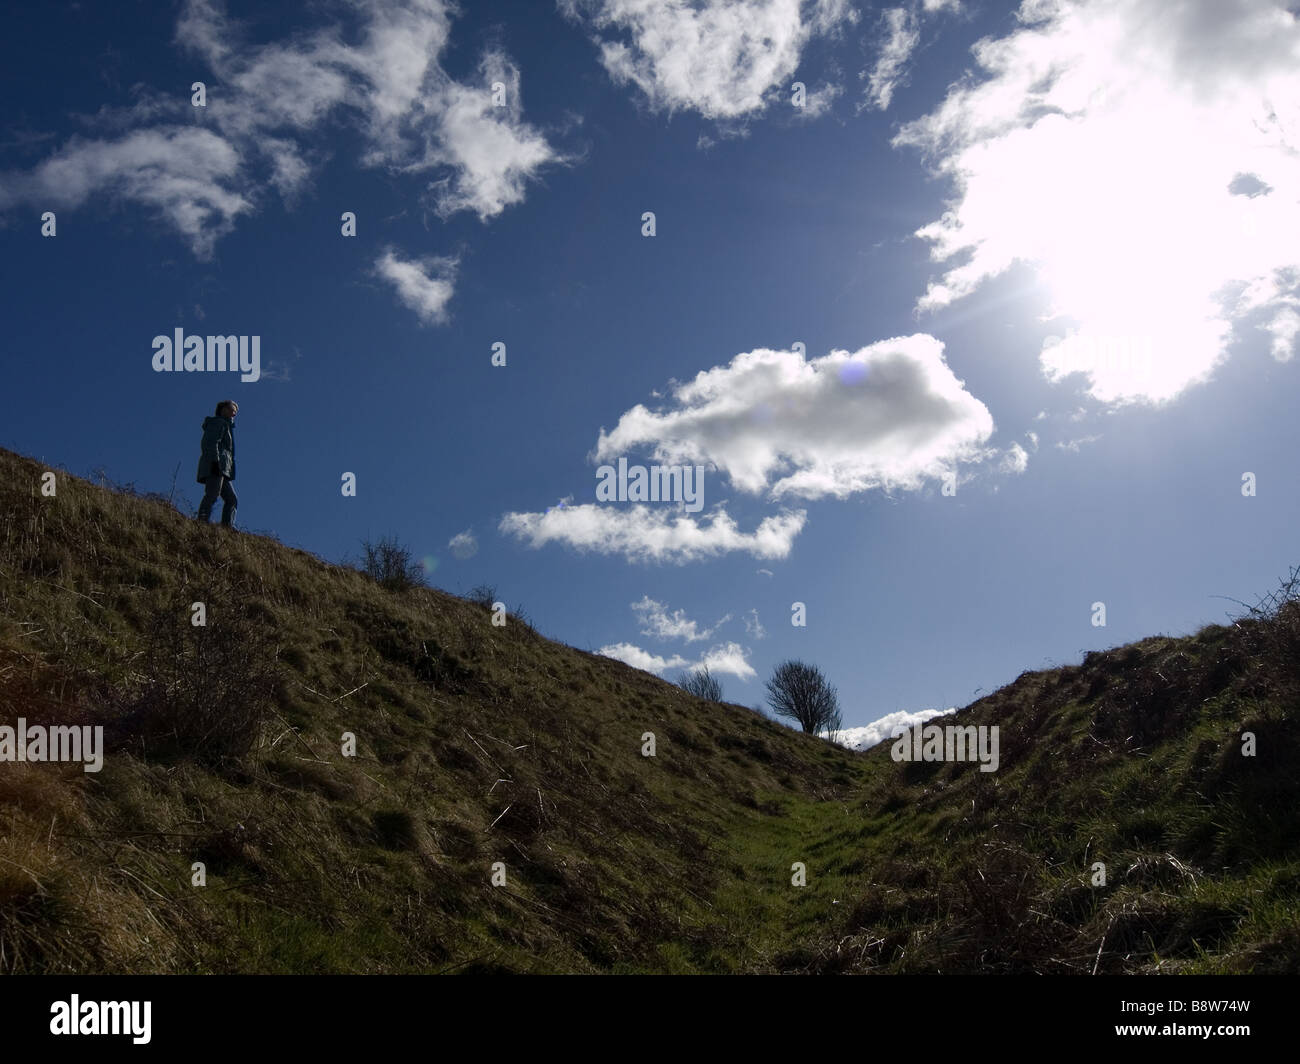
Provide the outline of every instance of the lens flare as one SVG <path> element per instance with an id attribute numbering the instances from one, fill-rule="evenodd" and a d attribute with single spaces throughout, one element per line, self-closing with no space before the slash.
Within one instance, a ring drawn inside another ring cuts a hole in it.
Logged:
<path id="1" fill-rule="evenodd" d="M 868 367 L 864 362 L 851 360 L 846 362 L 839 370 L 839 378 L 842 384 L 849 386 L 854 386 L 863 382 L 868 374 Z"/>

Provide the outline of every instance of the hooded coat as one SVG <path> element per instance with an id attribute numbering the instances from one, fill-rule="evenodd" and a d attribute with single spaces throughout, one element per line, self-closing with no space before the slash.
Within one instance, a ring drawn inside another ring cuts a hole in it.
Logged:
<path id="1" fill-rule="evenodd" d="M 233 429 L 233 422 L 230 418 L 218 416 L 207 416 L 203 423 L 203 434 L 201 444 L 201 455 L 197 469 L 197 481 L 204 484 L 213 471 L 214 462 L 223 476 L 229 480 L 235 479 L 235 449 Z"/>

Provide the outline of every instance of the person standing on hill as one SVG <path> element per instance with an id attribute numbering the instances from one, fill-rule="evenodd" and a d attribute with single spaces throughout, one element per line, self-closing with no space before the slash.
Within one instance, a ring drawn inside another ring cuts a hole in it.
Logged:
<path id="1" fill-rule="evenodd" d="M 197 471 L 197 481 L 205 485 L 205 493 L 198 509 L 197 520 L 206 523 L 210 521 L 212 508 L 219 496 L 223 502 L 221 525 L 233 528 L 238 499 L 230 483 L 235 477 L 234 420 L 239 406 L 234 400 L 223 400 L 216 405 L 215 415 L 204 419 L 201 453 Z"/>

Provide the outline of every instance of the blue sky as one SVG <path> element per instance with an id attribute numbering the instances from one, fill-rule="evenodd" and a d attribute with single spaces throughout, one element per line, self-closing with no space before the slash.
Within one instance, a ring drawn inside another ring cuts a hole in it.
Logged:
<path id="1" fill-rule="evenodd" d="M 169 492 L 174 472 L 192 507 L 200 425 L 220 398 L 237 399 L 240 523 L 335 561 L 356 552 L 361 538 L 394 533 L 428 562 L 431 583 L 457 593 L 486 582 L 550 636 L 678 678 L 685 665 L 709 661 L 730 700 L 755 705 L 774 664 L 791 656 L 817 663 L 840 690 L 846 725 L 966 702 L 1020 674 L 1157 632 L 1187 633 L 1266 591 L 1300 558 L 1296 354 L 1300 301 L 1300 23 L 1280 1 L 920 0 L 876 6 L 850 0 L 590 0 L 450 5 L 439 0 L 273 5 L 189 1 L 173 4 L 38 4 L 11 14 L 0 48 L 6 119 L 0 150 L 0 282 L 5 293 L 7 411 L 0 444 L 84 475 L 96 467 L 143 490 Z M 618 462 L 704 467 L 704 508 L 596 499 L 597 466 Z M 261 376 L 153 371 L 153 337 L 186 334 L 260 336 Z M 357 474 L 356 498 L 340 494 L 343 473 Z M 342 236 L 342 212 L 356 212 L 356 236 Z"/>

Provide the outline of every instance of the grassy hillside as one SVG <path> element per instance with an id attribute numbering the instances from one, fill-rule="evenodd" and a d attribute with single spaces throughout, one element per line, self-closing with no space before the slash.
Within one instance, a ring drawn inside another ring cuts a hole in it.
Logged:
<path id="1" fill-rule="evenodd" d="M 1300 966 L 1300 820 L 1296 815 L 1296 611 L 1182 639 L 1153 639 L 1020 679 L 961 712 L 962 722 L 1001 726 L 1001 771 L 985 775 L 969 764 L 894 764 L 885 746 L 861 756 L 787 730 L 742 707 L 704 703 L 639 670 L 544 639 L 516 616 L 495 628 L 486 606 L 427 589 L 386 593 L 362 575 L 262 537 L 194 525 L 163 501 L 104 489 L 58 471 L 56 497 L 41 496 L 41 465 L 0 450 L 0 723 L 101 723 L 109 751 L 99 774 L 70 765 L 0 763 L 0 972 L 981 971 L 1296 971 Z M 1107 863 L 1107 886 L 1088 885 L 1093 861 Z M 1240 756 L 1244 730 L 1256 733 L 1258 756 Z M 791 886 L 792 863 L 806 864 L 807 886 Z M 656 757 L 641 756 L 645 732 L 654 733 Z M 202 602 L 207 625 L 192 625 L 192 604 Z M 192 884 L 194 862 L 206 866 L 206 886 Z M 356 736 L 356 757 L 342 754 L 345 732 Z"/>
<path id="2" fill-rule="evenodd" d="M 886 743 L 867 754 L 868 784 L 830 816 L 822 804 L 791 797 L 775 827 L 744 828 L 738 846 L 775 862 L 777 855 L 802 851 L 821 872 L 821 905 L 812 905 L 816 892 L 766 896 L 774 968 L 807 971 L 1114 973 L 1300 973 L 1300 761 L 1294 675 L 1271 666 L 1279 632 L 1296 623 L 1294 612 L 1270 623 L 1208 628 L 1188 639 L 1155 638 L 1085 658 L 1083 665 L 1029 673 L 957 714 L 960 722 L 1001 726 L 1001 768 L 985 775 L 974 764 L 894 763 Z M 1256 756 L 1243 757 L 1242 735 L 1255 734 Z M 1106 884 L 1094 885 L 1094 862 L 1105 863 Z"/>

